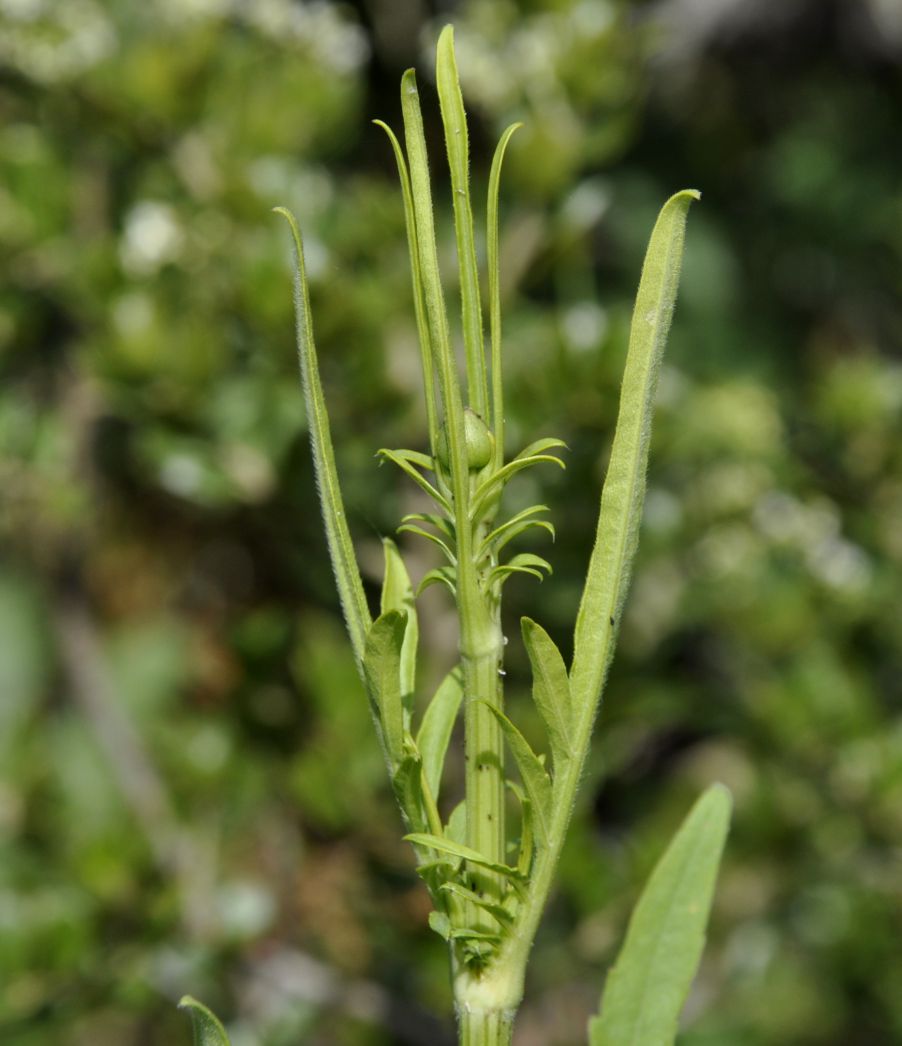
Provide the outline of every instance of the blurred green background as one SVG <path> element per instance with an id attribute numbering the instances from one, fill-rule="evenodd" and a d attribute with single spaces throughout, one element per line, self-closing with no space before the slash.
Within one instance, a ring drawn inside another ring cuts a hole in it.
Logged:
<path id="1" fill-rule="evenodd" d="M 381 573 L 380 541 L 418 501 L 410 484 L 372 457 L 379 446 L 422 446 L 425 437 L 401 204 L 390 149 L 371 117 L 399 126 L 398 83 L 405 66 L 419 67 L 440 203 L 439 234 L 451 266 L 453 240 L 431 73 L 436 32 L 452 19 L 472 126 L 474 187 L 481 200 L 495 138 L 510 120 L 526 121 L 509 151 L 501 203 L 510 448 L 549 434 L 569 442 L 568 472 L 520 478 L 510 496 L 548 502 L 558 529 L 552 579 L 507 586 L 510 635 L 520 613 L 533 613 L 566 649 L 591 540 L 641 257 L 657 208 L 674 189 L 697 186 L 705 197 L 691 212 L 682 291 L 662 382 L 638 566 L 581 804 L 532 965 L 516 1046 L 579 1044 L 642 880 L 695 795 L 714 778 L 731 787 L 737 810 L 703 966 L 686 1012 L 682 1046 L 875 1046 L 902 1042 L 902 342 L 902 10 L 896 0 L 662 0 L 648 4 L 600 0 L 369 0 L 357 7 L 318 0 L 0 0 L 0 1041 L 6 1046 L 155 1046 L 190 1042 L 189 1026 L 172 1004 L 186 990 L 220 1011 L 237 1045 L 451 1043 L 450 998 L 442 943 L 426 928 L 427 898 L 413 872 L 341 625 L 319 522 L 295 364 L 287 234 L 269 208 L 287 203 L 305 227 L 319 350 L 352 526 L 373 596 Z M 424 598 L 425 680 L 439 677 L 457 643 L 447 601 L 433 588 Z M 508 674 L 513 716 L 532 731 L 525 654 L 513 639 Z M 405 544 L 415 576 L 432 565 L 428 548 Z"/>

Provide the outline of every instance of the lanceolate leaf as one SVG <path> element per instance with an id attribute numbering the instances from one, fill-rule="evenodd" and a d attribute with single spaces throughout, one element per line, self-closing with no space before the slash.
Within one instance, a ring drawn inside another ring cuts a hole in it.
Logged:
<path id="1" fill-rule="evenodd" d="M 448 674 L 438 688 L 427 709 L 416 738 L 416 743 L 422 759 L 424 773 L 433 796 L 439 796 L 443 766 L 452 731 L 463 697 L 461 670 L 459 666 Z"/>
<path id="2" fill-rule="evenodd" d="M 657 377 L 677 292 L 688 206 L 700 195 L 691 189 L 673 195 L 662 208 L 647 250 L 634 311 L 615 436 L 603 490 L 597 532 L 575 628 L 571 686 L 572 699 L 585 731 L 591 723 L 613 652 L 614 639 L 636 549 L 645 488 L 651 420 Z"/>
<path id="3" fill-rule="evenodd" d="M 180 1009 L 187 1010 L 191 1018 L 192 1022 L 195 1046 L 229 1046 L 229 1039 L 222 1024 L 214 1014 L 204 1005 L 189 995 L 184 995 L 178 1005 Z"/>
<path id="4" fill-rule="evenodd" d="M 274 210 L 287 220 L 292 234 L 296 265 L 294 295 L 295 301 L 297 342 L 313 459 L 326 535 L 340 600 L 358 668 L 361 674 L 367 633 L 372 620 L 367 603 L 347 524 L 335 462 L 328 417 L 318 369 L 301 235 L 295 218 L 286 208 L 278 207 Z"/>
<path id="5" fill-rule="evenodd" d="M 404 721 L 401 688 L 401 650 L 406 629 L 406 612 L 391 610 L 377 618 L 371 628 L 366 643 L 364 665 L 366 683 L 371 700 L 378 711 L 384 743 L 393 768 L 403 760 Z"/>
<path id="6" fill-rule="evenodd" d="M 477 866 L 497 872 L 510 879 L 515 880 L 520 877 L 517 869 L 501 863 L 492 861 L 471 848 L 445 837 L 439 837 L 431 834 L 413 833 L 405 836 L 405 840 L 418 846 L 427 847 L 446 854 L 459 858 Z"/>
<path id="7" fill-rule="evenodd" d="M 520 553 L 512 558 L 508 563 L 496 567 L 489 573 L 487 581 L 489 585 L 497 581 L 503 581 L 513 573 L 524 573 L 535 577 L 540 581 L 544 579 L 543 570 L 550 574 L 552 570 L 551 565 L 543 558 L 531 553 Z"/>
<path id="8" fill-rule="evenodd" d="M 728 790 L 720 785 L 712 785 L 696 803 L 653 872 L 629 923 L 626 940 L 605 987 L 600 1015 L 589 1022 L 589 1046 L 671 1046 L 676 1036 L 679 1015 L 698 967 L 719 864 L 727 833 L 732 802 Z"/>
<path id="9" fill-rule="evenodd" d="M 385 459 L 390 460 L 400 468 L 411 478 L 440 506 L 450 513 L 450 506 L 447 500 L 421 473 L 411 462 L 407 456 L 408 452 L 399 452 L 383 448 L 378 451 L 378 455 Z"/>
<path id="10" fill-rule="evenodd" d="M 428 827 L 423 812 L 423 799 L 421 783 L 421 763 L 414 755 L 405 755 L 392 778 L 392 784 L 398 802 L 411 829 L 418 832 L 427 831 Z"/>
<path id="11" fill-rule="evenodd" d="M 551 814 L 552 792 L 551 781 L 544 767 L 519 730 L 499 709 L 489 705 L 500 725 L 519 769 L 524 788 L 531 804 L 533 815 L 533 826 L 538 844 L 546 847 L 549 837 L 549 825 Z"/>
<path id="12" fill-rule="evenodd" d="M 503 160 L 510 138 L 522 124 L 516 122 L 505 129 L 496 148 L 489 179 L 486 224 L 486 245 L 490 322 L 492 402 L 492 420 L 495 440 L 494 459 L 496 468 L 500 468 L 504 459 L 504 418 L 501 329 L 500 274 L 498 216 L 500 177 Z"/>
<path id="13" fill-rule="evenodd" d="M 409 730 L 411 707 L 415 686 L 416 661 L 418 641 L 418 622 L 413 591 L 404 562 L 395 544 L 389 539 L 384 539 L 385 570 L 380 609 L 383 614 L 390 610 L 404 611 L 407 615 L 406 628 L 400 656 L 400 683 L 404 712 L 404 728 Z"/>
<path id="14" fill-rule="evenodd" d="M 469 153 L 467 124 L 459 82 L 453 44 L 453 28 L 447 25 L 441 32 L 437 45 L 436 78 L 450 170 L 460 280 L 463 332 L 467 363 L 469 405 L 484 419 L 488 419 L 488 399 L 478 272 L 469 191 Z"/>
<path id="15" fill-rule="evenodd" d="M 547 727 L 554 761 L 555 773 L 560 769 L 560 764 L 572 755 L 572 717 L 569 680 L 564 662 L 558 649 L 546 631 L 533 620 L 525 617 L 521 620 L 521 630 L 533 672 L 533 699 Z"/>
<path id="16" fill-rule="evenodd" d="M 491 531 L 481 544 L 478 555 L 482 556 L 489 549 L 496 554 L 505 547 L 507 543 L 531 527 L 540 527 L 547 530 L 553 539 L 555 535 L 554 527 L 549 521 L 531 518 L 539 513 L 547 511 L 547 506 L 541 505 L 536 505 L 523 510 Z"/>
<path id="17" fill-rule="evenodd" d="M 417 241 L 416 224 L 410 179 L 405 159 L 399 142 L 393 131 L 382 121 L 376 119 L 375 124 L 383 129 L 389 138 L 395 155 L 402 189 L 412 277 L 415 312 L 422 363 L 428 428 L 431 448 L 434 454 L 436 448 L 439 428 L 435 394 L 431 340 L 425 304 Z"/>

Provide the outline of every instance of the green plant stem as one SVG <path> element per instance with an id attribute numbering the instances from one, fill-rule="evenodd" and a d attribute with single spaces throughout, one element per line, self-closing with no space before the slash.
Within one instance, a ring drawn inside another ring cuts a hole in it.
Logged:
<path id="1" fill-rule="evenodd" d="M 512 1030 L 515 1015 L 513 1011 L 476 1009 L 472 1010 L 460 1009 L 459 1014 L 459 1046 L 509 1046 L 512 1040 Z"/>
<path id="2" fill-rule="evenodd" d="M 465 780 L 467 811 L 467 845 L 500 864 L 505 858 L 503 743 L 499 725 L 486 704 L 501 708 L 500 672 L 503 653 L 503 641 L 497 615 L 486 611 L 482 597 L 476 596 L 481 605 L 475 608 L 461 606 L 461 650 L 465 700 Z M 493 873 L 482 871 L 474 875 L 477 890 L 490 889 L 496 894 L 501 880 Z M 494 920 L 484 914 L 473 912 L 484 929 L 495 930 Z"/>

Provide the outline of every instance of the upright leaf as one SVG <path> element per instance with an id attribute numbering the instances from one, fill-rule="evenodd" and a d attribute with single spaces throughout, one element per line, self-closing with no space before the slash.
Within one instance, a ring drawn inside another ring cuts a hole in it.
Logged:
<path id="1" fill-rule="evenodd" d="M 671 1046 L 676 1036 L 678 1019 L 699 964 L 718 869 L 728 829 L 731 807 L 730 793 L 721 785 L 712 785 L 695 804 L 655 868 L 629 923 L 626 939 L 605 987 L 600 1015 L 589 1021 L 589 1046 Z"/>
<path id="2" fill-rule="evenodd" d="M 410 730 L 410 707 L 415 687 L 416 660 L 418 641 L 418 622 L 413 591 L 405 564 L 394 542 L 389 539 L 384 539 L 385 570 L 380 609 L 382 613 L 392 610 L 406 611 L 407 620 L 400 660 L 400 684 L 405 713 L 405 728 Z"/>
<path id="3" fill-rule="evenodd" d="M 488 705 L 501 727 L 518 767 L 525 791 L 530 801 L 533 814 L 533 826 L 539 846 L 547 846 L 549 839 L 552 808 L 552 791 L 550 778 L 543 765 L 519 730 L 503 712 L 493 706 Z"/>
<path id="4" fill-rule="evenodd" d="M 358 669 L 362 673 L 365 644 L 371 618 L 349 532 L 336 468 L 329 421 L 319 375 L 317 356 L 314 340 L 302 239 L 295 217 L 286 208 L 278 207 L 274 210 L 287 220 L 292 234 L 295 256 L 295 275 L 294 290 L 297 343 L 314 467 L 329 551 L 344 616 Z"/>
<path id="5" fill-rule="evenodd" d="M 443 680 L 429 704 L 416 738 L 416 744 L 422 759 L 424 773 L 433 797 L 439 795 L 445 757 L 455 721 L 462 701 L 463 694 L 461 669 L 458 665 Z"/>
<path id="6" fill-rule="evenodd" d="M 628 586 L 644 499 L 651 421 L 658 374 L 677 293 L 687 212 L 691 202 L 700 196 L 695 190 L 685 190 L 670 197 L 661 211 L 648 246 L 634 310 L 615 435 L 603 489 L 596 537 L 575 627 L 573 662 L 571 672 L 571 694 L 585 733 L 590 725 L 612 655 L 617 626 Z"/>
<path id="7" fill-rule="evenodd" d="M 383 741 L 393 768 L 398 766 L 403 758 L 404 720 L 401 687 L 401 650 L 406 629 L 406 612 L 391 609 L 378 618 L 372 626 L 366 641 L 364 663 L 365 680 L 371 701 L 377 710 Z"/>
<path id="8" fill-rule="evenodd" d="M 469 404 L 484 421 L 488 422 L 488 399 L 479 282 L 469 190 L 469 156 L 468 133 L 453 44 L 453 28 L 449 25 L 442 30 L 437 44 L 436 79 L 451 177 L 453 206 L 459 268 L 463 335 L 466 352 Z"/>
<path id="9" fill-rule="evenodd" d="M 188 1011 L 192 1021 L 194 1042 L 194 1046 L 230 1046 L 229 1039 L 223 1026 L 216 1016 L 204 1005 L 189 995 L 184 995 L 178 1005 L 180 1009 Z"/>
<path id="10" fill-rule="evenodd" d="M 530 618 L 524 617 L 521 621 L 522 634 L 532 668 L 533 680 L 532 696 L 548 730 L 556 774 L 562 762 L 572 755 L 572 721 L 569 679 L 563 659 L 558 649 L 546 631 Z"/>
<path id="11" fill-rule="evenodd" d="M 511 137 L 522 124 L 516 122 L 505 129 L 497 146 L 493 159 L 489 179 L 486 221 L 486 257 L 487 261 L 490 327 L 492 399 L 492 419 L 495 441 L 495 467 L 500 469 L 504 459 L 504 423 L 501 324 L 500 260 L 499 256 L 498 209 L 501 170 L 505 153 Z"/>

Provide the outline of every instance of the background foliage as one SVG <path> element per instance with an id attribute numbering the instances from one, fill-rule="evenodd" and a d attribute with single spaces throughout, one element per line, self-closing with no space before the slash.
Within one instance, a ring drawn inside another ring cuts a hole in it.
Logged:
<path id="1" fill-rule="evenodd" d="M 565 647 L 590 544 L 641 254 L 658 205 L 676 188 L 699 187 L 705 196 L 691 216 L 683 288 L 662 385 L 641 554 L 581 811 L 534 957 L 518 1045 L 579 1043 L 640 883 L 696 793 L 713 778 L 731 786 L 737 807 L 705 962 L 686 1016 L 683 1046 L 874 1045 L 902 1041 L 902 722 L 902 363 L 902 220 L 897 115 L 902 105 L 902 20 L 892 0 L 619 4 L 609 0 L 473 0 L 433 7 L 420 0 L 343 5 L 291 0 L 0 0 L 0 481 L 0 1039 L 10 1046 L 187 1043 L 190 1031 L 172 1001 L 191 990 L 227 1018 L 235 1044 L 449 1042 L 444 952 L 425 925 L 427 901 L 405 849 L 339 619 L 319 523 L 295 368 L 286 234 L 268 210 L 287 203 L 306 228 L 319 347 L 353 527 L 374 586 L 381 568 L 380 540 L 416 502 L 412 489 L 372 457 L 377 448 L 424 440 L 401 205 L 391 157 L 372 116 L 398 125 L 397 82 L 414 62 L 427 84 L 437 28 L 452 18 L 473 128 L 475 182 L 484 188 L 490 147 L 507 121 L 526 120 L 509 151 L 502 205 L 510 446 L 551 434 L 569 442 L 568 473 L 540 480 L 559 532 L 549 582 L 511 581 L 509 629 L 529 609 Z M 427 672 L 438 678 L 457 642 L 441 592 L 428 592 Z M 513 698 L 528 726 L 525 656 L 515 637 L 509 649 Z M 414 574 L 429 568 L 428 551 L 409 546 Z M 533 478 L 521 479 L 520 496 L 540 500 Z M 439 225 L 451 261 L 450 207 Z"/>

